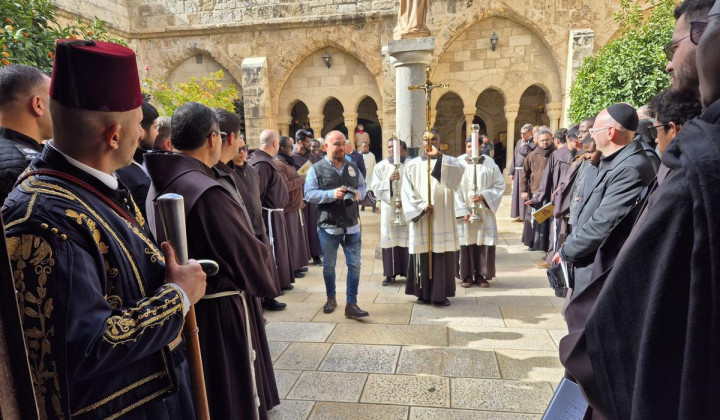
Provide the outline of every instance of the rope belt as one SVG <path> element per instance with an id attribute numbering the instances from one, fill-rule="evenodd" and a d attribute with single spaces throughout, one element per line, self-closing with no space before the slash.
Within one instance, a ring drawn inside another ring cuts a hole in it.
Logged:
<path id="1" fill-rule="evenodd" d="M 267 215 L 269 231 L 268 234 L 271 247 L 275 261 L 277 261 L 275 249 L 273 230 L 272 215 L 273 212 L 284 211 L 284 208 L 276 208 L 274 209 L 262 207 L 263 210 L 267 211 Z"/>
<path id="2" fill-rule="evenodd" d="M 230 296 L 234 296 L 241 295 L 241 291 L 226 291 L 224 292 L 220 292 L 206 295 L 201 298 L 203 300 L 211 299 L 215 299 Z"/>
<path id="3" fill-rule="evenodd" d="M 521 167 L 515 167 L 515 170 L 522 170 L 523 169 L 522 165 Z"/>
<path id="4" fill-rule="evenodd" d="M 305 226 L 303 216 L 302 209 L 298 209 L 298 211 L 300 219 L 301 226 L 303 227 Z"/>

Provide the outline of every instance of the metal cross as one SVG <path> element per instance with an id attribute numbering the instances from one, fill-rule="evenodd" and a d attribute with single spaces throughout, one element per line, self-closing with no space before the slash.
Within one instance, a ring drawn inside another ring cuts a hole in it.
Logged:
<path id="1" fill-rule="evenodd" d="M 427 127 L 426 132 L 429 133 L 431 129 L 431 120 L 430 116 L 431 110 L 431 93 L 433 89 L 438 88 L 448 88 L 449 84 L 447 83 L 433 84 L 430 78 L 430 73 L 431 71 L 429 65 L 426 68 L 426 79 L 424 84 L 418 85 L 412 85 L 408 86 L 408 90 L 412 91 L 415 90 L 424 90 L 426 99 L 426 121 Z"/>

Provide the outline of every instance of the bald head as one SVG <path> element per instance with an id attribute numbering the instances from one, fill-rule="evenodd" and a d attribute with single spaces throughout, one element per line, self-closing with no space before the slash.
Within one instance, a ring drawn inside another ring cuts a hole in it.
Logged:
<path id="1" fill-rule="evenodd" d="M 278 153 L 280 144 L 279 143 L 279 134 L 277 130 L 267 129 L 262 131 L 259 138 L 259 148 L 272 156 L 274 156 Z"/>
<path id="2" fill-rule="evenodd" d="M 599 113 L 595 120 L 593 128 L 594 133 L 590 135 L 595 142 L 597 148 L 604 156 L 608 156 L 623 147 L 629 144 L 632 140 L 635 132 L 625 128 L 611 116 L 607 109 Z"/>
<path id="3" fill-rule="evenodd" d="M 331 159 L 335 163 L 340 164 L 344 162 L 345 156 L 346 136 L 341 132 L 336 130 L 330 132 L 325 136 L 325 140 L 324 142 L 326 146 L 327 154 Z"/>

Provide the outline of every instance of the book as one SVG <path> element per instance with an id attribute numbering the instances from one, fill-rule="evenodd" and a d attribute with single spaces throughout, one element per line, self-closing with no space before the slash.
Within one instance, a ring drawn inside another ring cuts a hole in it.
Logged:
<path id="1" fill-rule="evenodd" d="M 557 387 L 555 392 L 541 420 L 582 420 L 588 407 L 588 404 L 583 395 L 578 385 L 570 380 L 563 378 Z"/>
<path id="2" fill-rule="evenodd" d="M 312 165 L 312 164 L 309 159 L 308 161 L 306 161 L 304 165 L 300 166 L 302 167 L 298 169 L 298 175 L 302 176 L 306 176 L 309 170 Z"/>
<path id="3" fill-rule="evenodd" d="M 553 203 L 549 203 L 536 210 L 532 211 L 532 216 L 538 223 L 542 223 L 553 215 L 554 207 Z"/>

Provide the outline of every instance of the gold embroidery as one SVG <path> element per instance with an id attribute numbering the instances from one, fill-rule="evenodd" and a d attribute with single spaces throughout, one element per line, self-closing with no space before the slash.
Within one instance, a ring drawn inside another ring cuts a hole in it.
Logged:
<path id="1" fill-rule="evenodd" d="M 28 207 L 24 216 L 18 219 L 7 223 L 5 226 L 6 231 L 12 227 L 28 220 L 32 213 L 38 194 L 33 194 L 29 202 Z M 47 227 L 43 228 L 46 229 Z"/>
<path id="2" fill-rule="evenodd" d="M 117 295 L 109 295 L 111 296 L 106 296 L 105 299 L 113 311 L 119 310 L 123 307 L 123 302 L 121 297 Z"/>
<path id="3" fill-rule="evenodd" d="M 164 324 L 176 313 L 182 314 L 183 308 L 182 298 L 175 288 L 165 285 L 161 289 L 160 293 L 142 301 L 135 307 L 122 310 L 121 315 L 112 316 L 107 319 L 103 339 L 114 346 L 128 342 L 134 342 L 143 334 L 146 328 Z"/>
<path id="4" fill-rule="evenodd" d="M 18 299 L 27 346 L 31 372 L 41 419 L 48 418 L 48 409 L 52 409 L 52 416 L 64 419 L 60 401 L 60 387 L 56 365 L 52 355 L 52 344 L 55 334 L 51 319 L 54 308 L 53 298 L 47 296 L 46 284 L 55 262 L 52 249 L 46 239 L 25 233 L 19 237 L 8 237 L 6 241 L 13 270 L 13 275 L 18 293 Z M 32 279 L 26 279 L 25 273 L 38 276 Z M 29 291 L 25 282 L 30 281 Z"/>
<path id="5" fill-rule="evenodd" d="M 160 261 L 165 262 L 164 257 L 160 252 L 160 251 L 156 249 L 154 250 L 148 249 L 150 248 L 145 248 L 145 254 L 149 256 L 151 262 L 155 262 Z"/>
<path id="6" fill-rule="evenodd" d="M 140 210 L 131 195 L 131 200 L 134 207 L 136 216 L 135 218 L 141 227 L 144 227 L 146 223 L 141 211 Z"/>
<path id="7" fill-rule="evenodd" d="M 95 409 L 124 394 L 132 390 L 153 380 L 166 376 L 166 373 L 157 373 L 142 379 L 121 390 L 110 395 L 95 403 L 85 407 L 71 414 L 73 417 L 90 411 Z M 163 390 L 168 391 L 169 389 Z"/>

